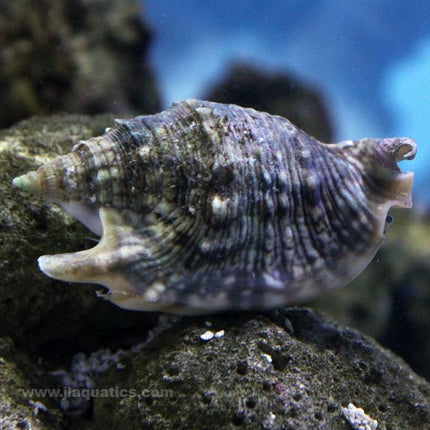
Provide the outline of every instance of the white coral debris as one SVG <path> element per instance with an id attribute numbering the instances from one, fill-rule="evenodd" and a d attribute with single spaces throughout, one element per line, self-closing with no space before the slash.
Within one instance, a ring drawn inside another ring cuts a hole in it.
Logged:
<path id="1" fill-rule="evenodd" d="M 40 411 L 45 412 L 49 409 L 42 403 L 43 402 L 30 400 L 28 402 L 30 406 L 31 406 L 34 408 L 33 413 L 33 415 L 37 416 L 39 412 Z M 1 428 L 3 428 L 2 426 Z"/>
<path id="2" fill-rule="evenodd" d="M 214 336 L 217 340 L 218 339 L 224 336 L 225 332 L 224 330 L 219 330 L 221 331 L 217 331 Z"/>
<path id="3" fill-rule="evenodd" d="M 350 423 L 351 427 L 355 430 L 376 430 L 378 427 L 378 422 L 366 414 L 362 408 L 358 408 L 353 404 L 349 402 L 348 407 L 344 408 L 342 406 L 342 413 L 346 420 Z"/>
<path id="4" fill-rule="evenodd" d="M 214 338 L 215 334 L 212 331 L 208 330 L 201 335 L 200 334 L 200 339 L 204 341 L 208 341 Z"/>
<path id="5" fill-rule="evenodd" d="M 262 355 L 266 360 L 268 363 L 272 363 L 273 359 L 272 356 L 271 356 L 268 354 L 263 353 Z"/>
<path id="6" fill-rule="evenodd" d="M 83 353 L 76 354 L 73 358 L 70 371 L 62 370 L 57 370 L 50 373 L 58 379 L 63 387 L 78 390 L 90 389 L 95 387 L 98 376 L 106 371 L 109 367 L 116 366 L 120 369 L 122 364 L 120 361 L 125 355 L 125 350 L 119 349 L 114 353 L 108 348 L 100 349 L 92 353 L 88 356 Z M 61 408 L 65 411 L 66 415 L 78 417 L 84 413 L 88 407 L 89 403 L 89 399 L 85 396 L 76 396 L 69 398 L 62 397 L 60 404 Z"/>
<path id="7" fill-rule="evenodd" d="M 225 331 L 224 330 L 220 330 L 214 333 L 214 332 L 210 330 L 208 330 L 203 333 L 203 334 L 200 335 L 200 339 L 204 341 L 209 341 L 213 339 L 214 338 L 219 339 L 223 337 L 225 333 Z"/>

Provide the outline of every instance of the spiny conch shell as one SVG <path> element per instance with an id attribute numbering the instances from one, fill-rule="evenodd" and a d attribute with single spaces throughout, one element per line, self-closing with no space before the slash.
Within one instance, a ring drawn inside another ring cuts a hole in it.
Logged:
<path id="1" fill-rule="evenodd" d="M 416 143 L 410 138 L 365 139 L 328 145 L 315 140 L 283 118 L 235 106 L 188 99 L 161 113 L 118 121 L 116 128 L 107 130 L 105 135 L 78 143 L 72 151 L 13 181 L 16 187 L 43 195 L 55 202 L 102 238 L 93 249 L 74 253 L 42 256 L 38 259 L 40 268 L 48 276 L 66 281 L 99 283 L 111 290 L 106 297 L 124 309 L 153 310 L 187 314 L 215 312 L 233 309 L 262 309 L 303 302 L 323 291 L 344 285 L 358 275 L 370 261 L 383 241 L 384 228 L 389 208 L 395 206 L 410 208 L 413 173 L 401 173 L 397 161 L 412 159 L 416 153 Z"/>

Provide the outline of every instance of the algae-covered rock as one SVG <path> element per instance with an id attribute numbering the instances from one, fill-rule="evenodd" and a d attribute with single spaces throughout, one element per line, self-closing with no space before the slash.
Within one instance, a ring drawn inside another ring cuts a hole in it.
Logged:
<path id="1" fill-rule="evenodd" d="M 78 222 L 65 215 L 56 205 L 29 194 L 24 193 L 12 187 L 11 182 L 14 177 L 38 167 L 44 160 L 69 151 L 72 145 L 83 139 L 103 133 L 104 129 L 113 123 L 113 117 L 109 115 L 96 116 L 91 118 L 77 115 L 57 115 L 49 118 L 37 117 L 0 132 L 0 194 L 3 198 L 0 213 L 0 336 L 11 336 L 19 346 L 25 349 L 36 358 L 41 356 L 53 364 L 80 351 L 90 352 L 103 346 L 110 340 L 110 347 L 125 347 L 139 339 L 146 330 L 156 319 L 154 315 L 125 311 L 94 296 L 97 287 L 57 282 L 41 274 L 37 265 L 37 258 L 43 254 L 74 251 L 92 247 L 97 238 Z"/>
<path id="2" fill-rule="evenodd" d="M 56 386 L 51 379 L 38 366 L 31 364 L 25 356 L 15 348 L 12 341 L 7 338 L 0 338 L 0 429 L 27 429 L 42 430 L 59 429 L 63 420 L 62 415 L 57 405 L 52 398 L 43 396 L 40 391 L 38 396 L 34 390 L 52 389 Z"/>
<path id="3" fill-rule="evenodd" d="M 349 429 L 348 424 L 340 414 L 341 408 L 353 403 L 379 422 L 380 428 L 405 429 L 421 428 L 430 421 L 430 386 L 426 381 L 415 375 L 405 363 L 372 341 L 357 332 L 328 321 L 305 309 L 287 309 L 262 315 L 243 315 L 211 317 L 209 330 L 218 334 L 208 341 L 202 340 L 202 334 L 208 330 L 204 319 L 184 319 L 153 338 L 138 354 L 122 361 L 125 367 L 111 370 L 99 383 L 100 394 L 111 392 L 110 396 L 94 398 L 93 422 L 87 422 L 88 428 L 116 428 L 180 429 L 191 428 L 207 429 L 220 428 L 279 429 Z"/>

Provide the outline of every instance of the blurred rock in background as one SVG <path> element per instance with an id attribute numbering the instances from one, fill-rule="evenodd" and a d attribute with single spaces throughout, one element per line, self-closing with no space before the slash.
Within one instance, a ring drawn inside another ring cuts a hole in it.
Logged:
<path id="1" fill-rule="evenodd" d="M 396 209 L 390 211 L 394 217 L 394 223 L 387 229 L 385 242 L 373 260 L 361 275 L 345 288 L 330 292 L 312 303 L 312 307 L 328 314 L 339 323 L 355 328 L 379 341 L 384 346 L 392 350 L 406 360 L 417 373 L 429 379 L 430 375 L 430 313 L 430 292 L 429 285 L 430 263 L 430 214 L 420 214 L 412 210 Z"/>
<path id="2" fill-rule="evenodd" d="M 1 1 L 0 28 L 0 127 L 6 127 L 19 120 L 33 115 L 55 113 L 63 111 L 91 114 L 105 112 L 117 114 L 148 113 L 158 111 L 160 107 L 158 91 L 151 69 L 145 61 L 151 37 L 147 24 L 142 19 L 141 3 L 137 0 L 125 0 L 120 2 L 113 0 L 48 0 L 41 2 L 25 1 Z"/>
<path id="3" fill-rule="evenodd" d="M 209 100 L 224 103 L 233 103 L 245 107 L 249 107 L 288 118 L 291 122 L 321 141 L 326 142 L 331 142 L 333 138 L 333 131 L 326 103 L 322 94 L 307 84 L 302 83 L 299 79 L 289 76 L 286 72 L 279 73 L 263 71 L 251 64 L 238 62 L 232 65 L 221 81 L 213 86 L 203 98 Z"/>

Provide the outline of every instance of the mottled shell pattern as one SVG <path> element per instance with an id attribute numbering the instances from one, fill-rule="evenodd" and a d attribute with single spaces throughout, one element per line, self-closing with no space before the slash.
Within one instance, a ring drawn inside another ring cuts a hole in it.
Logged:
<path id="1" fill-rule="evenodd" d="M 324 145 L 283 118 L 237 106 L 188 99 L 158 114 L 117 121 L 117 127 L 106 131 L 105 135 L 78 143 L 69 154 L 57 158 L 34 171 L 15 179 L 13 183 L 21 189 L 38 193 L 55 202 L 101 237 L 100 242 L 92 249 L 74 253 L 43 256 L 39 258 L 40 269 L 49 276 L 66 281 L 99 283 L 109 288 L 107 298 L 123 308 L 192 314 L 230 310 L 263 309 L 305 301 L 323 291 L 344 285 L 358 275 L 372 258 L 382 242 L 388 209 L 392 206 L 411 207 L 412 173 L 401 173 L 396 162 L 415 157 L 416 143 L 410 138 L 365 139 Z"/>

